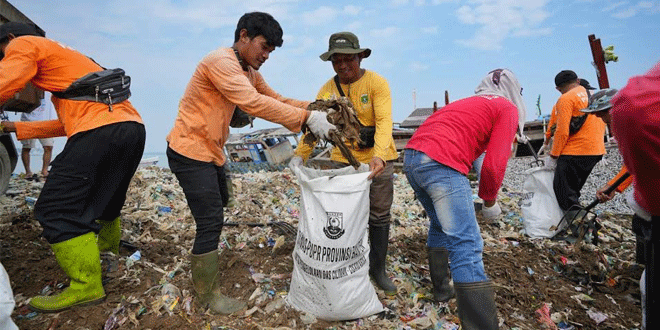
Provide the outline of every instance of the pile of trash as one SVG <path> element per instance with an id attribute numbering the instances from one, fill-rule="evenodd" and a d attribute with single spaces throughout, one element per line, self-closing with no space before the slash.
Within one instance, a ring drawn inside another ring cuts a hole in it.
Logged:
<path id="1" fill-rule="evenodd" d="M 388 272 L 399 289 L 394 298 L 376 290 L 386 309 L 384 313 L 357 320 L 334 322 L 321 321 L 312 315 L 289 308 L 285 302 L 293 262 L 291 255 L 300 211 L 300 189 L 289 169 L 275 172 L 232 173 L 237 206 L 225 210 L 225 224 L 220 242 L 221 258 L 224 266 L 222 292 L 248 302 L 247 310 L 231 316 L 214 316 L 196 309 L 190 275 L 189 255 L 195 233 L 195 224 L 182 191 L 175 177 L 168 169 L 149 167 L 138 170 L 131 183 L 122 215 L 123 221 L 123 252 L 118 256 L 104 256 L 104 267 L 109 275 L 105 287 L 108 298 L 105 304 L 90 307 L 84 318 L 74 310 L 53 315 L 32 313 L 24 307 L 32 294 L 56 291 L 67 277 L 60 274 L 51 278 L 35 279 L 42 268 L 57 269 L 53 256 L 36 258 L 29 270 L 10 259 L 27 251 L 15 251 L 11 258 L 0 252 L 0 258 L 12 279 L 29 279 L 12 282 L 17 305 L 13 318 L 21 328 L 44 328 L 44 324 L 60 323 L 71 329 L 117 329 L 125 325 L 129 328 L 202 329 L 459 329 L 455 301 L 433 304 L 426 252 L 427 217 L 402 173 L 395 173 Z M 487 222 L 478 216 L 484 242 L 484 262 L 487 273 L 496 285 L 497 303 L 501 329 L 594 329 L 601 328 L 634 329 L 638 327 L 641 317 L 637 284 L 642 267 L 635 264 L 635 239 L 630 229 L 630 216 L 599 207 L 598 215 L 603 225 L 600 245 L 575 245 L 543 239 L 531 240 L 523 234 L 519 203 L 522 180 L 510 169 L 498 197 L 503 213 L 497 220 Z M 18 233 L 28 231 L 36 237 L 40 229 L 30 212 L 43 184 L 29 181 L 14 174 L 8 195 L 0 197 L 0 230 L 4 249 L 16 246 L 48 252 L 47 244 L 19 244 Z M 515 168 L 526 160 L 511 160 L 510 167 Z M 473 192 L 476 205 L 480 203 L 475 183 Z M 603 182 L 610 178 L 604 174 L 596 177 Z M 32 271 L 29 276 L 10 271 Z M 612 172 L 618 171 L 617 165 L 611 164 Z M 26 228 L 13 229 L 18 223 Z"/>

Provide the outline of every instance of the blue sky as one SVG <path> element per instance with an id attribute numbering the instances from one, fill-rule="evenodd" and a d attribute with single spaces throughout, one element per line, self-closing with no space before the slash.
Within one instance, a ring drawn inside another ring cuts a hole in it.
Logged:
<path id="1" fill-rule="evenodd" d="M 371 48 L 373 54 L 362 62 L 362 67 L 377 72 L 388 80 L 392 93 L 394 122 L 401 122 L 415 107 L 431 107 L 434 100 L 444 104 L 444 91 L 448 90 L 451 101 L 469 96 L 483 76 L 493 68 L 507 67 L 517 75 L 522 87 L 530 121 L 538 115 L 536 103 L 540 94 L 542 114 L 548 114 L 559 95 L 554 86 L 554 76 L 563 69 L 571 69 L 597 87 L 597 79 L 588 42 L 589 33 L 601 39 L 603 46 L 613 45 L 620 61 L 606 65 L 611 87 L 622 87 L 630 76 L 644 73 L 660 60 L 660 1 L 550 0 L 471 0 L 465 1 L 443 0 L 325 1 L 270 0 L 188 1 L 173 0 L 59 1 L 16 0 L 10 2 L 46 31 L 47 37 L 65 43 L 110 68 L 121 67 L 132 77 L 132 102 L 144 118 L 147 129 L 147 152 L 160 152 L 166 149 L 165 137 L 172 127 L 180 97 L 199 60 L 214 48 L 232 46 L 236 24 L 241 15 L 250 11 L 268 11 L 279 21 L 284 31 L 284 43 L 259 70 L 271 87 L 284 96 L 312 101 L 322 84 L 334 75 L 330 63 L 321 61 L 318 56 L 327 50 L 328 36 L 337 31 L 352 31 L 359 37 L 361 46 Z M 277 125 L 258 119 L 254 128 L 278 127 Z M 65 140 L 59 139 L 54 149 L 61 150 Z M 233 133 L 249 131 L 232 129 Z"/>

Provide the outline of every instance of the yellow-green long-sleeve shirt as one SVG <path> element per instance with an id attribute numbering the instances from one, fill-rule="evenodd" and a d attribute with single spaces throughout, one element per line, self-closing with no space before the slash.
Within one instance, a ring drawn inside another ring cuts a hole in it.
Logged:
<path id="1" fill-rule="evenodd" d="M 356 159 L 363 163 L 369 163 L 374 156 L 386 161 L 397 159 L 398 156 L 392 135 L 393 120 L 390 89 L 386 79 L 374 72 L 366 70 L 363 76 L 357 81 L 351 84 L 340 84 L 345 96 L 350 98 L 359 120 L 365 126 L 376 126 L 374 148 L 357 149 L 347 144 Z M 317 95 L 317 99 L 328 99 L 341 96 L 333 79 L 329 79 L 321 88 Z M 303 143 L 299 143 L 295 153 L 306 160 L 314 149 Z M 331 155 L 331 160 L 348 163 L 338 148 L 333 148 Z"/>

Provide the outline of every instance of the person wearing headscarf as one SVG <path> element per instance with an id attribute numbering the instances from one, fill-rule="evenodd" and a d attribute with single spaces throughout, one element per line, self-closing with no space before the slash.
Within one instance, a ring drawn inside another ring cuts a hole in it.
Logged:
<path id="1" fill-rule="evenodd" d="M 526 115 L 526 108 L 522 98 L 522 88 L 511 80 L 512 73 L 506 69 L 498 69 L 490 72 L 479 84 L 475 89 L 475 95 L 496 95 L 508 98 L 515 106 L 518 112 L 518 126 L 516 134 L 516 141 L 524 143 L 529 139 L 522 133 L 524 127 Z M 491 207 L 484 207 L 481 212 L 485 219 L 492 220 L 498 217 L 502 213 L 498 203 L 496 203 Z M 484 152 L 472 164 L 480 183 L 481 171 L 486 154 Z"/>
<path id="2" fill-rule="evenodd" d="M 467 175 L 474 161 L 485 152 L 478 193 L 486 208 L 492 208 L 496 205 L 498 191 L 502 183 L 516 133 L 520 128 L 519 114 L 524 107 L 520 96 L 522 89 L 516 77 L 510 70 L 496 69 L 487 74 L 477 89 L 476 95 L 450 103 L 429 116 L 413 135 L 406 146 L 404 157 L 404 173 L 431 220 L 426 245 L 430 248 L 448 253 L 462 328 L 468 330 L 485 330 L 498 329 L 498 320 L 492 283 L 485 273 L 482 256 L 483 244 L 473 205 L 472 190 Z M 444 273 L 448 276 L 449 272 L 445 269 Z M 443 285 L 442 290 L 449 290 Z"/>

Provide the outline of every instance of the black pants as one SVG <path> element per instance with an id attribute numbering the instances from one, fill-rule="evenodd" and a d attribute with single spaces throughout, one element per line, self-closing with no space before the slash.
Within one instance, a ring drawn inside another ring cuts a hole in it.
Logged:
<path id="1" fill-rule="evenodd" d="M 660 221 L 660 217 L 653 217 L 651 221 L 645 220 L 635 215 L 633 219 L 633 231 L 637 236 L 639 241 L 643 242 L 643 252 L 645 264 L 646 307 L 646 322 L 645 329 L 655 329 L 659 325 L 657 313 L 653 313 L 658 306 L 658 300 L 655 294 L 656 283 L 654 280 L 654 275 L 655 271 L 654 267 L 658 257 L 658 250 L 660 246 L 660 236 L 656 228 L 655 233 L 653 229 L 654 224 L 657 226 Z"/>
<path id="2" fill-rule="evenodd" d="M 560 207 L 563 211 L 567 211 L 574 205 L 580 206 L 579 200 L 580 196 L 580 192 L 593 168 L 602 159 L 602 155 L 594 156 L 579 156 L 563 155 L 558 158 L 556 168 L 553 184 L 554 191 Z"/>
<path id="3" fill-rule="evenodd" d="M 43 228 L 43 235 L 51 245 L 94 231 L 98 233 L 100 226 L 95 220 L 112 220 L 120 215 L 129 185 L 143 155 L 145 140 L 145 126 L 135 122 L 123 122 L 104 126 L 88 131 L 77 133 L 68 139 L 63 150 L 51 164 L 51 170 L 35 206 L 34 215 Z"/>
<path id="4" fill-rule="evenodd" d="M 210 163 L 194 160 L 177 153 L 168 147 L 166 153 L 171 171 L 175 174 L 184 192 L 189 207 L 196 223 L 196 235 L 192 250 L 192 254 L 203 254 L 217 249 L 224 220 L 223 207 L 228 201 L 227 181 L 223 167 Z"/>

